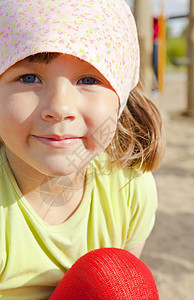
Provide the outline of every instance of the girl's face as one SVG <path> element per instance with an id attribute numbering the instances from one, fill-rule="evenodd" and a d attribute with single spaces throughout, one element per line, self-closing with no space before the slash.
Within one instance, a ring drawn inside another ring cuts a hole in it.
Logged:
<path id="1" fill-rule="evenodd" d="M 4 74 L 0 76 L 0 136 L 5 143 L 6 151 L 10 164 L 14 168 L 19 168 L 20 172 L 25 169 L 31 172 L 52 176 L 58 176 L 76 173 L 88 164 L 88 162 L 105 149 L 110 143 L 115 133 L 117 121 L 119 100 L 117 95 L 102 74 L 89 64 L 73 56 L 61 54 L 53 59 L 47 64 L 43 62 L 31 62 L 24 60 L 19 62 L 7 70 Z"/>

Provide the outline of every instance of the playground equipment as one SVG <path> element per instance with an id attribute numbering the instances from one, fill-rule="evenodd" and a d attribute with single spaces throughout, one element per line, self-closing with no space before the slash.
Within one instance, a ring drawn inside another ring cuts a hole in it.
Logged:
<path id="1" fill-rule="evenodd" d="M 141 78 L 145 87 L 147 91 L 152 91 L 153 75 L 152 61 L 153 45 L 153 17 L 151 11 L 151 0 L 143 0 L 145 1 L 138 0 L 134 0 L 134 11 L 138 30 L 139 38 L 141 53 Z M 158 88 L 160 93 L 164 93 L 165 77 L 166 55 L 166 30 L 165 7 L 165 0 L 160 0 L 160 14 L 158 18 L 159 31 L 158 34 Z"/>
<path id="2" fill-rule="evenodd" d="M 135 0 L 134 2 L 135 16 L 137 24 L 139 36 L 141 52 L 141 78 L 143 79 L 143 83 L 145 87 L 150 92 L 152 88 L 152 79 L 153 74 L 152 67 L 152 38 L 153 32 L 152 21 L 151 4 L 151 0 Z M 194 0 L 190 0 L 190 9 L 189 16 L 184 16 L 185 17 L 189 17 L 188 36 L 188 49 L 187 58 L 184 59 L 184 65 L 188 67 L 187 107 L 186 111 L 188 116 L 194 118 Z M 165 6 L 166 0 L 159 0 L 160 12 L 158 18 L 159 29 L 158 44 L 158 89 L 160 93 L 164 93 L 165 81 L 166 54 L 166 21 Z M 183 16 L 176 16 L 175 18 L 179 18 Z M 176 64 L 181 63 L 177 61 Z"/>
<path id="3" fill-rule="evenodd" d="M 160 0 L 160 14 L 158 18 L 159 29 L 158 42 L 159 43 L 158 46 L 158 89 L 160 93 L 164 93 L 165 83 L 165 78 L 166 58 L 166 26 L 165 7 L 165 0 Z"/>
<path id="4" fill-rule="evenodd" d="M 190 11 L 188 15 L 182 15 L 170 17 L 169 19 L 188 18 L 189 18 L 189 22 L 187 34 L 187 57 L 181 58 L 174 58 L 173 63 L 174 65 L 179 66 L 184 66 L 188 68 L 188 72 L 187 91 L 187 100 L 188 98 L 187 105 L 186 114 L 190 117 L 194 118 L 194 0 L 190 0 Z"/>
<path id="5" fill-rule="evenodd" d="M 194 118 L 194 0 L 190 0 L 190 9 L 189 18 L 188 37 L 188 57 L 190 61 L 190 65 L 188 67 L 188 111 L 188 115 L 193 118 Z"/>
<path id="6" fill-rule="evenodd" d="M 152 38 L 153 34 L 153 27 L 152 18 L 150 18 L 151 14 L 151 1 L 149 0 L 134 0 L 134 13 L 137 25 L 139 40 L 140 46 L 141 64 L 140 77 L 143 84 L 145 88 L 148 92 L 150 92 L 152 88 L 152 80 L 153 76 L 152 61 L 153 42 Z"/>

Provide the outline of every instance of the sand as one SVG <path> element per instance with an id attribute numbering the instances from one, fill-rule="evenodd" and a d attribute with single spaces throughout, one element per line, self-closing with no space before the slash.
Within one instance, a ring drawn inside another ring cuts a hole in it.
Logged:
<path id="1" fill-rule="evenodd" d="M 156 280 L 161 300 L 194 300 L 194 119 L 185 117 L 180 113 L 187 109 L 186 85 L 187 75 L 184 73 L 168 73 L 166 76 L 166 84 L 165 95 L 161 96 L 154 95 L 155 101 L 162 115 L 166 134 L 167 145 L 165 158 L 161 166 L 154 174 L 158 188 L 159 206 L 157 216 L 156 224 L 143 252 L 142 259 L 150 268 Z"/>

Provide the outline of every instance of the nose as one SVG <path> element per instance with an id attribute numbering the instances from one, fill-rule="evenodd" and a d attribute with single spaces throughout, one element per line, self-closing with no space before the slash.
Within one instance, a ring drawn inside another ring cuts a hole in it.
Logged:
<path id="1" fill-rule="evenodd" d="M 73 121 L 78 115 L 78 108 L 77 106 L 79 102 L 79 98 L 80 96 L 75 86 L 68 80 L 64 78 L 58 78 L 53 84 L 49 86 L 47 93 L 46 91 L 46 96 L 44 96 L 44 106 L 41 115 L 42 119 L 46 121 L 55 122 L 60 122 L 64 120 L 68 120 Z"/>

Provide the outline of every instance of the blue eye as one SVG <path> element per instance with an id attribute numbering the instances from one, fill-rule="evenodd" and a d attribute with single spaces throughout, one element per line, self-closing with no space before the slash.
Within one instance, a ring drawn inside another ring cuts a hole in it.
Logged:
<path id="1" fill-rule="evenodd" d="M 32 74 L 26 74 L 28 75 L 23 75 L 19 80 L 23 82 L 24 83 L 29 83 L 27 84 L 34 83 L 40 82 L 40 79 L 36 76 Z"/>
<path id="2" fill-rule="evenodd" d="M 81 84 L 88 85 L 93 85 L 97 83 L 98 82 L 95 78 L 91 77 L 86 77 L 79 80 L 80 85 Z"/>

